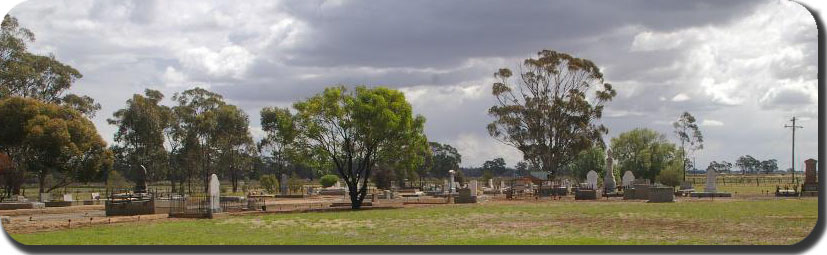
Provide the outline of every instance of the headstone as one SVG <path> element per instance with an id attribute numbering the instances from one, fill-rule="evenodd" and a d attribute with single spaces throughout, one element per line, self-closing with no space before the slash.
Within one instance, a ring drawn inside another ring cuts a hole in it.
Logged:
<path id="1" fill-rule="evenodd" d="M 604 174 L 604 193 L 608 194 L 610 193 L 614 193 L 616 190 L 616 183 L 614 178 L 613 165 L 613 161 L 611 149 L 607 149 L 607 155 L 606 170 Z"/>
<path id="2" fill-rule="evenodd" d="M 140 169 L 137 172 L 137 178 L 136 185 L 133 191 L 135 193 L 146 193 L 147 189 L 146 184 L 146 180 L 147 172 L 146 168 L 142 165 L 140 165 Z"/>
<path id="3" fill-rule="evenodd" d="M 488 187 L 493 189 L 494 187 L 493 182 L 493 178 L 489 179 L 488 180 Z"/>
<path id="4" fill-rule="evenodd" d="M 16 201 L 19 202 L 28 202 L 28 199 L 25 198 L 25 196 L 18 195 L 17 197 L 16 195 Z"/>
<path id="5" fill-rule="evenodd" d="M 288 195 L 288 179 L 287 174 L 282 173 L 281 176 L 280 183 L 279 181 L 280 191 L 281 195 Z"/>
<path id="6" fill-rule="evenodd" d="M 49 193 L 40 193 L 40 202 L 47 202 L 51 201 L 51 194 Z"/>
<path id="7" fill-rule="evenodd" d="M 708 193 L 716 193 L 717 191 L 717 185 L 716 181 L 717 177 L 717 172 L 713 169 L 709 168 L 708 170 L 707 168 L 706 179 L 705 187 L 704 191 Z"/>
<path id="8" fill-rule="evenodd" d="M 501 180 L 500 185 L 500 189 L 503 190 L 507 187 L 506 186 L 504 180 Z"/>
<path id="9" fill-rule="evenodd" d="M 100 193 L 91 193 L 91 200 L 100 200 Z"/>
<path id="10" fill-rule="evenodd" d="M 595 171 L 592 170 L 588 172 L 586 178 L 586 188 L 589 189 L 593 190 L 596 189 L 597 185 L 597 181 L 598 175 Z"/>
<path id="11" fill-rule="evenodd" d="M 449 185 L 449 192 L 453 194 L 456 190 L 455 181 L 455 170 L 449 170 Z"/>
<path id="12" fill-rule="evenodd" d="M 817 169 L 817 160 L 811 158 L 805 161 L 805 178 L 804 183 L 802 189 L 802 196 L 817 196 L 817 192 L 819 188 L 817 177 L 818 176 Z"/>
<path id="13" fill-rule="evenodd" d="M 625 188 L 629 188 L 633 185 L 635 178 L 634 174 L 630 171 L 626 171 L 622 177 L 622 186 Z"/>
<path id="14" fill-rule="evenodd" d="M 674 191 L 672 187 L 662 186 L 650 186 L 648 192 L 648 202 L 654 203 L 669 202 L 674 202 Z"/>
<path id="15" fill-rule="evenodd" d="M 470 195 L 473 196 L 477 196 L 477 189 L 478 184 L 477 180 L 472 180 L 469 185 L 470 191 Z"/>
<path id="16" fill-rule="evenodd" d="M 74 201 L 73 198 L 72 194 L 64 194 L 63 197 L 63 201 L 69 202 Z"/>
<path id="17" fill-rule="evenodd" d="M 208 193 L 209 193 L 209 208 L 212 213 L 221 212 L 220 203 L 220 184 L 218 178 L 216 174 L 212 174 L 210 178 Z"/>

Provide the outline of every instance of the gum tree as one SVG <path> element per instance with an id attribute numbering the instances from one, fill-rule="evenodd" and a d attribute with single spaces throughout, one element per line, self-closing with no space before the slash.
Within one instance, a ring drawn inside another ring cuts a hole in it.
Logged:
<path id="1" fill-rule="evenodd" d="M 680 150 L 683 163 L 683 180 L 686 181 L 686 172 L 688 159 L 687 150 L 691 153 L 703 149 L 703 137 L 696 122 L 696 118 L 687 112 L 684 112 L 677 121 L 673 122 L 674 132 L 680 142 Z"/>
<path id="2" fill-rule="evenodd" d="M 493 75 L 499 80 L 491 86 L 498 103 L 489 109 L 489 114 L 496 119 L 487 126 L 489 134 L 500 142 L 514 147 L 522 152 L 524 159 L 554 177 L 558 169 L 566 165 L 582 151 L 592 147 L 596 143 L 602 144 L 602 135 L 608 132 L 607 127 L 595 122 L 601 118 L 605 102 L 609 102 L 616 94 L 610 83 L 604 83 L 603 74 L 592 61 L 550 50 L 539 51 L 537 58 L 526 59 L 520 67 L 516 79 L 512 80 L 513 72 L 509 69 L 501 69 Z"/>
<path id="3" fill-rule="evenodd" d="M 381 162 L 392 162 L 403 165 L 413 166 L 421 163 L 421 149 L 427 147 L 427 140 L 423 133 L 424 117 L 413 114 L 412 108 L 401 92 L 383 87 L 371 88 L 360 86 L 351 91 L 341 86 L 327 88 L 322 92 L 302 102 L 294 103 L 300 143 L 311 151 L 319 152 L 323 159 L 332 163 L 333 167 L 348 187 L 353 210 L 360 208 L 367 192 L 368 181 L 374 167 Z"/>

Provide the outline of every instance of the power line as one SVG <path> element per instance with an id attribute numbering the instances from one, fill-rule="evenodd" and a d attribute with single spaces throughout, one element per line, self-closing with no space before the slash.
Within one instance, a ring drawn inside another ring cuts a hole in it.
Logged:
<path id="1" fill-rule="evenodd" d="M 792 124 L 793 125 L 786 125 L 783 127 L 787 128 L 791 128 L 792 130 L 792 149 L 791 160 L 792 180 L 794 184 L 796 182 L 795 175 L 795 130 L 798 128 L 803 128 L 802 126 L 798 126 L 794 123 L 796 123 L 796 118 L 794 115 L 791 120 Z"/>

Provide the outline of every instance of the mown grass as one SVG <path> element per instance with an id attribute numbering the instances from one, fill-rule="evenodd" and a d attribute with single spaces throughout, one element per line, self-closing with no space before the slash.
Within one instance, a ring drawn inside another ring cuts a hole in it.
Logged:
<path id="1" fill-rule="evenodd" d="M 641 202 L 572 202 L 546 201 L 537 203 L 454 205 L 398 209 L 294 214 L 273 214 L 231 217 L 211 220 L 187 220 L 102 226 L 28 234 L 11 234 L 12 238 L 24 244 L 181 244 L 185 245 L 260 244 L 300 244 L 304 245 L 327 244 L 403 244 L 411 245 L 430 244 L 644 244 L 794 244 L 809 234 L 817 220 L 817 199 L 773 199 L 752 201 L 684 201 L 673 203 L 656 204 Z"/>

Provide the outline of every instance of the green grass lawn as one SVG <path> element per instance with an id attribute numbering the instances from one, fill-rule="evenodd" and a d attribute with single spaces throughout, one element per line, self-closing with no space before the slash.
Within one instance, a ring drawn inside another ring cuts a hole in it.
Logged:
<path id="1" fill-rule="evenodd" d="M 535 203 L 456 205 L 397 209 L 293 214 L 265 214 L 250 216 L 238 216 L 209 220 L 174 220 L 152 223 L 127 223 L 30 234 L 11 234 L 12 238 L 24 244 L 206 244 L 214 245 L 231 244 L 515 244 L 768 244 L 794 244 L 807 236 L 815 225 L 817 218 L 817 199 L 770 199 L 747 201 L 707 200 L 657 204 L 641 202 L 573 202 L 547 201 Z"/>

